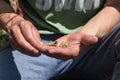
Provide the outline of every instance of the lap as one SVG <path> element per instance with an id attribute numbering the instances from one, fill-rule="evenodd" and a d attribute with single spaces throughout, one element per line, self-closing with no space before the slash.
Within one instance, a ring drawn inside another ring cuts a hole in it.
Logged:
<path id="1" fill-rule="evenodd" d="M 97 43 L 97 44 L 86 47 L 74 61 L 72 60 L 64 61 L 53 58 L 47 56 L 42 54 L 41 56 L 37 57 L 32 57 L 22 54 L 18 51 L 13 49 L 10 47 L 0 52 L 0 65 L 1 63 L 0 70 L 0 79 L 3 80 L 10 80 L 8 79 L 17 80 L 47 80 L 52 77 L 54 77 L 54 79 L 52 80 L 55 80 L 55 77 L 53 76 L 57 76 L 57 79 L 66 80 L 66 79 L 79 80 L 83 79 L 84 80 L 88 79 L 97 80 L 105 80 L 102 78 L 107 78 L 107 77 L 112 75 L 113 71 L 116 61 L 116 53 L 119 53 L 120 51 L 117 51 L 120 47 L 117 46 L 120 44 L 120 28 L 118 27 L 115 29 L 108 35 Z M 59 37 L 59 35 L 49 36 L 45 35 L 41 35 L 41 36 L 43 39 L 44 43 L 46 43 L 54 40 Z M 59 75 L 61 76 L 58 76 Z"/>
<path id="2" fill-rule="evenodd" d="M 114 72 L 113 70 L 116 69 L 114 70 L 120 73 L 120 69 L 118 67 L 116 68 L 115 66 L 119 66 L 120 68 L 120 66 L 115 63 L 119 62 L 120 57 L 119 59 L 118 56 L 119 58 L 120 49 L 120 27 L 119 25 L 117 26 L 106 36 L 96 44 L 92 45 L 89 46 L 85 48 L 73 62 L 71 66 L 65 73 L 61 75 L 56 77 L 57 80 L 105 80 L 112 77 Z M 116 76 L 116 75 L 115 73 L 114 76 Z M 120 74 L 117 75 L 118 77 Z M 113 80 L 115 80 L 114 78 Z"/>
<path id="3" fill-rule="evenodd" d="M 0 60 L 1 61 L 3 65 L 0 66 L 0 72 L 1 70 L 5 72 L 5 73 L 4 75 L 1 71 L 0 74 L 0 79 L 1 77 L 1 76 L 6 78 L 8 79 L 1 78 L 3 79 L 1 80 L 11 80 L 9 79 L 14 80 L 49 80 L 49 78 L 53 77 L 59 74 L 61 74 L 65 71 L 66 71 L 69 66 L 72 62 L 72 60 L 64 61 L 57 59 L 49 57 L 43 54 L 41 56 L 37 57 L 32 57 L 25 55 L 9 46 L 10 47 L 8 47 L 0 52 L 2 54 L 4 54 L 4 56 L 2 56 L 0 55 L 3 58 L 0 58 L 0 59 L 4 59 L 2 61 Z M 41 35 L 42 38 L 44 43 L 48 43 L 52 41 L 61 36 L 62 35 Z M 9 68 L 11 71 L 10 73 L 10 71 L 8 72 Z M 8 74 L 10 75 L 6 75 L 6 73 Z"/>
<path id="4" fill-rule="evenodd" d="M 7 48 L 1 51 L 0 54 L 0 80 L 21 80 L 21 77 L 19 72 L 16 66 L 16 62 L 15 64 L 14 59 L 12 55 L 12 49 L 9 47 L 7 47 Z"/>

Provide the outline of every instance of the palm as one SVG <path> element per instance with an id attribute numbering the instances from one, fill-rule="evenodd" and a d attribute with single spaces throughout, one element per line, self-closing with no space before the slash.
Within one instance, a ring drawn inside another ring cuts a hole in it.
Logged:
<path id="1" fill-rule="evenodd" d="M 77 55 L 78 57 L 78 55 L 82 49 L 83 48 L 88 45 L 91 44 L 95 43 L 96 41 L 97 43 L 97 38 L 94 36 L 84 34 L 80 33 L 81 34 L 76 33 L 72 34 L 66 35 L 56 40 L 57 41 L 57 45 L 56 46 L 58 47 L 51 46 L 47 46 L 43 47 L 45 48 L 45 54 L 52 57 L 59 58 L 65 60 L 72 58 L 75 58 Z M 61 43 L 63 43 L 67 45 L 67 48 L 64 48 L 60 47 Z"/>

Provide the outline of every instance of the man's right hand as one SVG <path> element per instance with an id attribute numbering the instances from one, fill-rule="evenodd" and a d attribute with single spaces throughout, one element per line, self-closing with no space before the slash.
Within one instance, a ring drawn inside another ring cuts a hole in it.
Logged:
<path id="1" fill-rule="evenodd" d="M 16 14 L 12 13 L 3 13 L 5 14 L 0 14 L 1 16 L 0 21 L 1 21 L 3 26 L 2 28 L 8 33 L 11 45 L 16 49 L 23 53 L 27 55 L 34 56 L 39 56 L 40 54 L 41 45 L 42 45 L 41 39 L 39 35 L 39 33 L 32 23 L 31 22 L 26 20 L 20 16 Z M 7 24 L 6 25 L 6 21 L 7 21 L 10 20 Z M 13 17 L 15 18 L 11 19 Z M 13 16 L 17 16 L 15 17 Z M 6 16 L 8 17 L 5 17 Z"/>

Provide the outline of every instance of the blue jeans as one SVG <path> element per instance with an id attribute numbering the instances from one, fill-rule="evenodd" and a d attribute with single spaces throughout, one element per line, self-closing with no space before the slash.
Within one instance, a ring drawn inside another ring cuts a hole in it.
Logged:
<path id="1" fill-rule="evenodd" d="M 58 76 L 57 76 L 50 80 L 120 80 L 120 24 L 118 25 L 107 35 L 102 39 L 100 40 L 95 44 L 88 46 L 85 48 L 83 50 L 79 55 L 73 62 L 69 68 L 62 74 Z"/>
<path id="2" fill-rule="evenodd" d="M 115 80 L 120 80 L 120 25 L 116 27 L 111 32 L 97 43 L 93 45 L 88 46 L 85 48 L 83 50 L 76 59 L 72 60 L 64 61 L 46 56 L 42 54 L 41 56 L 37 57 L 31 57 L 20 53 L 19 51 L 15 50 L 10 46 L 0 52 L 0 80 L 50 80 L 48 79 L 53 80 L 110 80 L 108 79 Z M 55 34 L 57 35 L 41 35 L 42 38 L 44 43 L 47 43 L 53 41 L 57 38 L 63 35 L 61 35 Z"/>
<path id="3" fill-rule="evenodd" d="M 71 64 L 73 60 L 72 59 L 67 61 L 64 61 L 57 59 L 49 57 L 43 54 L 41 56 L 37 57 L 32 57 L 25 55 L 18 51 L 14 49 L 9 45 L 9 46 L 5 48 L 5 49 L 0 52 L 0 80 L 49 80 L 49 78 L 56 76 L 59 74 L 62 74 Z M 59 35 L 55 34 L 53 35 L 41 35 L 42 38 L 44 43 L 48 43 L 55 40 L 57 38 L 63 35 Z"/>

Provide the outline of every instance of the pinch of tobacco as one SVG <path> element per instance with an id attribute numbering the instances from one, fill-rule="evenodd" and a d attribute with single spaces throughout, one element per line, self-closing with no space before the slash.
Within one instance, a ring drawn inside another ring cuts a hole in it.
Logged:
<path id="1" fill-rule="evenodd" d="M 65 48 L 67 48 L 68 47 L 67 43 L 63 41 L 58 47 Z M 57 41 L 52 42 L 45 45 L 49 46 L 53 46 L 57 47 Z"/>
<path id="2" fill-rule="evenodd" d="M 57 41 L 54 41 L 45 45 L 49 46 L 56 46 L 57 45 Z"/>
<path id="3" fill-rule="evenodd" d="M 68 46 L 66 42 L 63 42 L 58 46 L 62 48 L 67 48 Z"/>

